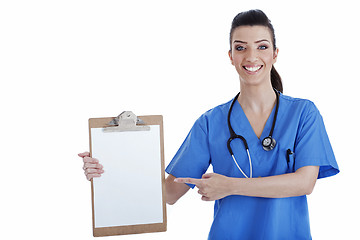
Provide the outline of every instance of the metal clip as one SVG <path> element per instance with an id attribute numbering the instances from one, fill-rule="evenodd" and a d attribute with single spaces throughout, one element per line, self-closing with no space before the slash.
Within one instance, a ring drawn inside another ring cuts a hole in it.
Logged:
<path id="1" fill-rule="evenodd" d="M 124 111 L 115 118 L 109 122 L 105 128 L 104 127 L 104 132 L 113 132 L 132 131 L 149 131 L 151 127 L 147 125 L 132 112 L 130 111 Z"/>

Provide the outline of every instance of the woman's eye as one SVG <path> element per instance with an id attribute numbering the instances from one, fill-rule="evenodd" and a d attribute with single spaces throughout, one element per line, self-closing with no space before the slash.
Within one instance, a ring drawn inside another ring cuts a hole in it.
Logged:
<path id="1" fill-rule="evenodd" d="M 268 47 L 264 45 L 260 46 L 259 47 L 260 50 L 264 50 L 268 49 Z"/>
<path id="2" fill-rule="evenodd" d="M 245 49 L 243 46 L 237 46 L 236 49 L 237 51 L 241 51 Z"/>

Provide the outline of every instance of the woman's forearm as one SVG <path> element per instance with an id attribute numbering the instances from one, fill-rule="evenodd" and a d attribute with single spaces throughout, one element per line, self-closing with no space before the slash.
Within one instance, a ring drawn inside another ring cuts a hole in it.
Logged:
<path id="1" fill-rule="evenodd" d="M 174 182 L 175 177 L 173 175 L 169 174 L 165 181 L 166 201 L 169 205 L 171 205 L 175 204 L 177 200 L 183 196 L 190 188 L 188 185 L 184 184 L 178 184 Z"/>
<path id="2" fill-rule="evenodd" d="M 230 194 L 228 195 L 239 195 L 259 197 L 274 198 L 280 198 L 307 195 L 311 194 L 316 182 L 318 176 L 319 166 L 307 166 L 297 170 L 295 173 L 292 173 L 274 176 L 255 178 L 229 178 Z"/>

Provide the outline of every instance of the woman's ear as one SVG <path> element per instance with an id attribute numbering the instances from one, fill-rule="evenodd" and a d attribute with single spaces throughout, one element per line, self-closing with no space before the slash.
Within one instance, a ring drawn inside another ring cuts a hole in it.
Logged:
<path id="1" fill-rule="evenodd" d="M 277 47 L 274 52 L 273 58 L 274 60 L 274 64 L 277 60 L 279 50 Z"/>
<path id="2" fill-rule="evenodd" d="M 234 65 L 232 55 L 231 50 L 229 50 L 228 54 L 232 65 Z"/>

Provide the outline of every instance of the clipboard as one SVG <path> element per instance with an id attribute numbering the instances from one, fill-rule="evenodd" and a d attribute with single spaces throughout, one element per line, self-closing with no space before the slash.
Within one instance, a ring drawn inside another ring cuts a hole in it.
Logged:
<path id="1" fill-rule="evenodd" d="M 95 178 L 91 180 L 93 236 L 95 237 L 156 232 L 163 232 L 167 230 L 167 222 L 165 192 L 164 149 L 163 120 L 162 115 L 141 116 L 137 117 L 131 112 L 124 112 L 117 117 L 103 118 L 89 118 L 90 156 L 98 159 L 104 167 L 104 172 L 100 178 Z"/>

